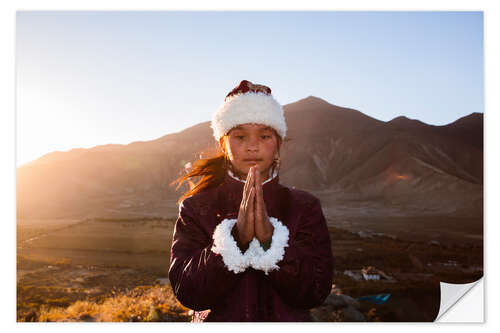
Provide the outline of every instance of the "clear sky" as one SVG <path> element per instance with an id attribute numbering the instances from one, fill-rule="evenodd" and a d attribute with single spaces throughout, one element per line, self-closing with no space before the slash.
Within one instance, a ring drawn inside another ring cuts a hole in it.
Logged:
<path id="1" fill-rule="evenodd" d="M 333 104 L 356 109 L 376 119 L 387 121 L 401 115 L 435 125 L 445 125 L 473 112 L 484 112 L 483 57 L 483 14 L 479 12 L 459 12 L 429 11 L 425 12 L 241 11 L 84 12 L 19 11 L 16 20 L 16 121 L 17 167 L 54 150 L 65 151 L 74 148 L 87 148 L 104 144 L 151 140 L 208 120 L 223 101 L 226 94 L 243 79 L 270 86 L 276 99 L 282 104 L 289 104 L 312 94 Z"/>

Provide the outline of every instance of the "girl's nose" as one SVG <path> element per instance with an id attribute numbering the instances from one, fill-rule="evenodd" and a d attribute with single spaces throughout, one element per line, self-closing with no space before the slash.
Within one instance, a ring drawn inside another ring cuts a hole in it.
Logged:
<path id="1" fill-rule="evenodd" d="M 248 145 L 247 147 L 248 151 L 258 151 L 258 140 L 254 138 L 252 138 L 248 141 Z"/>

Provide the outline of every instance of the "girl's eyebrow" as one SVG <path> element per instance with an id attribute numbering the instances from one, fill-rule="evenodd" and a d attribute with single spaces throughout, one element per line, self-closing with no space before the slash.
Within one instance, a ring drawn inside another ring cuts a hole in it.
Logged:
<path id="1" fill-rule="evenodd" d="M 236 126 L 231 129 L 231 132 L 236 131 L 241 131 L 245 132 L 248 131 L 244 128 L 240 126 Z M 261 127 L 263 128 L 259 128 L 258 131 L 263 132 L 268 131 L 272 131 L 272 128 L 270 127 Z"/>
<path id="2" fill-rule="evenodd" d="M 245 128 L 244 128 L 240 125 L 233 127 L 232 130 L 245 130 Z"/>

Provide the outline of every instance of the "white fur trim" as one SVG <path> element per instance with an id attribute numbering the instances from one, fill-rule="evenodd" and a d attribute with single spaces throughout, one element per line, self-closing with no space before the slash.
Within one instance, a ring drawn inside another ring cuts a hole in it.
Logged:
<path id="1" fill-rule="evenodd" d="M 255 250 L 249 251 L 247 250 L 243 255 L 231 233 L 231 231 L 238 219 L 225 219 L 217 226 L 214 232 L 213 237 L 214 242 L 211 251 L 222 256 L 224 263 L 229 270 L 235 273 L 243 272 L 249 266 L 250 262 L 249 256 L 254 255 Z"/>
<path id="2" fill-rule="evenodd" d="M 255 243 L 252 242 L 247 252 L 251 249 L 253 253 L 257 253 L 257 255 L 252 255 L 250 258 L 250 264 L 252 268 L 264 271 L 267 276 L 269 271 L 280 269 L 277 263 L 283 259 L 285 251 L 284 248 L 288 246 L 289 232 L 288 228 L 282 224 L 279 220 L 273 217 L 269 217 L 270 221 L 274 227 L 274 230 L 272 238 L 271 246 L 266 252 L 261 246 L 259 242 Z"/>
<path id="3" fill-rule="evenodd" d="M 232 128 L 238 125 L 249 123 L 263 124 L 274 128 L 284 140 L 287 129 L 282 107 L 272 96 L 261 92 L 249 92 L 232 96 L 225 101 L 214 114 L 212 118 L 211 126 L 213 130 L 213 135 L 217 141 Z"/>
<path id="4" fill-rule="evenodd" d="M 283 259 L 284 253 L 284 248 L 288 246 L 289 232 L 288 228 L 281 223 L 278 219 L 270 216 L 269 220 L 273 224 L 274 230 L 272 238 L 271 246 L 266 252 L 261 246 L 259 241 L 254 237 L 243 255 L 231 233 L 232 229 L 236 223 L 238 219 L 224 219 L 216 228 L 213 235 L 214 242 L 211 251 L 222 256 L 225 266 L 231 271 L 238 273 L 245 271 L 250 265 L 253 269 L 263 270 L 267 276 L 268 272 L 280 268 L 276 263 Z"/>

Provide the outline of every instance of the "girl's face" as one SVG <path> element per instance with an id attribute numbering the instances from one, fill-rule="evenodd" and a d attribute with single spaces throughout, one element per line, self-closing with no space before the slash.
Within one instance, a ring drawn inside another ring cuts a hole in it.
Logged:
<path id="1" fill-rule="evenodd" d="M 271 167 L 274 159 L 278 152 L 278 139 L 274 130 L 268 126 L 257 124 L 244 124 L 232 128 L 226 136 L 221 141 L 221 146 L 225 147 L 226 154 L 228 155 L 234 170 L 240 178 L 245 177 L 252 166 L 257 165 L 263 180 L 267 179 Z"/>

